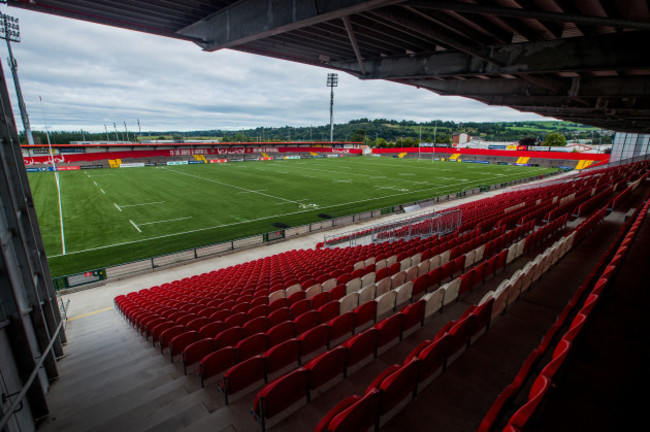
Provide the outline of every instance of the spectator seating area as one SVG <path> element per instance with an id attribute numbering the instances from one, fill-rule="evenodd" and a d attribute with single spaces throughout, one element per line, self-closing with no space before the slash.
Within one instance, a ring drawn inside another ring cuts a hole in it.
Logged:
<path id="1" fill-rule="evenodd" d="M 115 304 L 130 324 L 174 362 L 178 361 L 186 374 L 195 374 L 203 386 L 217 386 L 226 404 L 254 393 L 252 412 L 262 431 L 283 420 L 303 404 L 312 402 L 325 390 L 376 359 L 377 355 L 402 341 L 448 305 L 464 297 L 525 254 L 542 249 L 539 254 L 455 320 L 449 321 L 431 340 L 422 340 L 401 364 L 393 364 L 374 379 L 363 394 L 349 396 L 332 408 L 316 427 L 317 431 L 361 431 L 382 426 L 459 356 L 540 279 L 544 273 L 574 247 L 622 199 L 631 193 L 649 174 L 647 162 L 588 171 L 562 182 L 518 190 L 456 207 L 462 212 L 462 225 L 454 234 L 342 248 L 296 250 L 116 297 Z M 534 363 L 549 349 L 592 281 L 588 282 L 572 299 L 573 305 L 551 330 L 514 383 L 498 399 L 481 426 L 486 431 L 491 430 L 511 397 L 520 390 Z M 563 337 L 556 345 L 546 374 L 539 374 L 530 391 L 529 402 L 509 421 L 508 430 L 519 430 L 533 414 L 550 387 L 562 361 L 570 351 L 571 340 Z M 589 317 L 585 310 L 572 320 L 578 326 Z M 632 228 L 647 214 L 647 203 L 644 211 L 637 211 Z M 625 253 L 619 250 L 608 267 L 615 267 Z M 593 307 L 598 293 L 595 287 L 587 306 Z M 575 229 L 566 228 L 568 221 L 580 218 Z M 595 286 L 602 290 L 606 285 L 606 276 Z M 632 229 L 621 233 L 628 242 Z"/>

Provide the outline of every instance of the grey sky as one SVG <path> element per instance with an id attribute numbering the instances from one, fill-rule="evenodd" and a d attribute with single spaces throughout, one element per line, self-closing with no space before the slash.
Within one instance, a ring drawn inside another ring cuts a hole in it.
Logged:
<path id="1" fill-rule="evenodd" d="M 3 7 L 3 11 L 20 19 L 22 42 L 11 45 L 19 65 L 19 77 L 33 130 L 43 129 L 45 120 L 51 130 L 73 130 L 104 131 L 104 123 L 111 129 L 114 121 L 121 132 L 126 121 L 129 131 L 136 131 L 138 118 L 144 130 L 239 129 L 260 126 L 266 127 L 323 125 L 329 123 L 329 90 L 326 86 L 326 74 L 332 70 L 225 50 L 208 54 L 192 43 L 11 8 Z M 469 99 L 437 95 L 429 91 L 382 81 L 364 81 L 339 72 L 339 86 L 335 91 L 335 122 L 339 123 L 362 117 L 420 121 L 439 119 L 457 121 L 503 121 L 544 120 L 540 116 L 503 107 L 491 107 Z M 10 71 L 5 60 L 3 67 L 8 84 L 18 127 L 22 130 Z M 0 54 L 6 60 L 7 46 L 1 43 Z M 38 96 L 43 98 L 42 109 Z"/>

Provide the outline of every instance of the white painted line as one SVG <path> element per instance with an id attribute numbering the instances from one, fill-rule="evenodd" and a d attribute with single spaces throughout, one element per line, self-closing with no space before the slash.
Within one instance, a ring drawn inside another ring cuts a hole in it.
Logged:
<path id="1" fill-rule="evenodd" d="M 172 219 L 157 221 L 150 222 L 144 223 L 140 223 L 139 226 L 142 226 L 155 224 L 164 223 L 176 221 L 191 219 L 193 217 L 191 216 L 187 217 L 184 217 Z"/>
<path id="2" fill-rule="evenodd" d="M 121 208 L 115 203 L 114 202 L 114 206 L 121 212 L 122 212 Z"/>
<path id="3" fill-rule="evenodd" d="M 141 233 L 142 232 L 138 226 L 131 220 L 129 220 L 132 225 L 134 226 L 137 231 Z"/>
<path id="4" fill-rule="evenodd" d="M 104 190 L 100 188 L 100 191 L 104 194 L 106 194 Z"/>
<path id="5" fill-rule="evenodd" d="M 92 182 L 97 186 L 98 186 L 97 182 L 95 181 Z"/>
<path id="6" fill-rule="evenodd" d="M 158 202 L 153 202 L 134 204 L 126 205 L 122 205 L 119 207 L 123 208 L 137 206 L 152 205 L 164 203 L 167 201 L 160 201 Z"/>

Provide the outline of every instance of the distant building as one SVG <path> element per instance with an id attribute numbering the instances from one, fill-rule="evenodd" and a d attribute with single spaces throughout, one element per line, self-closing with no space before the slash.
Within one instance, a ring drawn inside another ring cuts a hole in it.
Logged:
<path id="1" fill-rule="evenodd" d="M 469 134 L 465 133 L 456 133 L 452 135 L 452 147 L 456 147 L 460 144 L 464 144 L 470 141 L 471 140 L 471 136 Z"/>

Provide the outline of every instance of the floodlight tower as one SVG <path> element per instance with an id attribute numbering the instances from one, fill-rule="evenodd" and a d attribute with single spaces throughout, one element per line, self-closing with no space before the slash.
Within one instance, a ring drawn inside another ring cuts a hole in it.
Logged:
<path id="1" fill-rule="evenodd" d="M 5 39 L 6 41 L 9 56 L 8 59 L 8 63 L 11 70 L 18 100 L 19 107 L 28 145 L 33 145 L 34 143 L 26 108 L 21 89 L 17 71 L 18 66 L 16 60 L 13 56 L 10 41 L 16 42 L 20 42 L 20 38 L 19 19 L 0 12 L 0 38 Z"/>
<path id="2" fill-rule="evenodd" d="M 333 88 L 338 86 L 338 73 L 328 73 L 327 78 L 327 86 L 330 87 L 331 92 L 330 103 L 330 142 L 333 142 L 333 113 L 334 97 L 334 93 Z"/>

